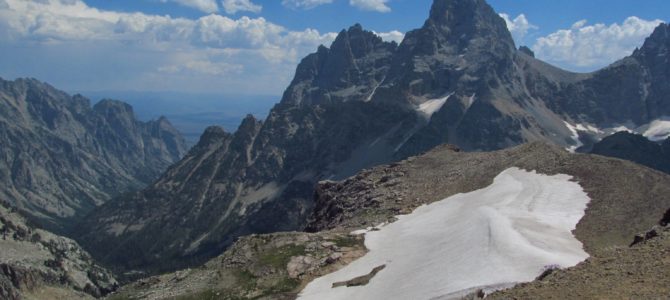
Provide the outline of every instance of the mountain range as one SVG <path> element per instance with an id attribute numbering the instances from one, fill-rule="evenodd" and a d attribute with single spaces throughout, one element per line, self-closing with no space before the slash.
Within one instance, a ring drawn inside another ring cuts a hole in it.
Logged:
<path id="1" fill-rule="evenodd" d="M 645 42 L 629 56 L 601 70 L 584 75 L 562 70 L 536 59 L 527 48 L 517 49 L 503 19 L 483 0 L 435 0 L 425 23 L 421 28 L 408 32 L 400 45 L 387 42 L 357 24 L 341 32 L 329 48 L 322 46 L 299 62 L 293 81 L 263 122 L 249 115 L 233 134 L 213 126 L 207 129 L 196 146 L 180 161 L 144 190 L 124 195 L 103 205 L 88 216 L 76 231 L 77 239 L 98 259 L 118 272 L 141 271 L 155 273 L 198 264 L 220 253 L 242 235 L 304 229 L 314 205 L 314 186 L 319 181 L 344 179 L 363 169 L 400 160 L 426 151 L 440 144 L 451 143 L 466 151 L 496 150 L 532 141 L 546 142 L 574 150 L 624 126 L 643 127 L 670 113 L 668 48 L 670 44 L 670 26 L 661 23 Z"/>
<path id="2" fill-rule="evenodd" d="M 116 196 L 142 188 L 156 179 L 168 166 L 177 161 L 185 154 L 186 148 L 183 137 L 164 117 L 146 123 L 136 120 L 131 105 L 115 100 L 103 100 L 92 106 L 89 100 L 79 95 L 71 96 L 45 83 L 32 79 L 20 79 L 9 81 L 0 79 L 0 196 L 42 226 L 56 232 L 66 232 L 85 215 L 97 206 Z"/>

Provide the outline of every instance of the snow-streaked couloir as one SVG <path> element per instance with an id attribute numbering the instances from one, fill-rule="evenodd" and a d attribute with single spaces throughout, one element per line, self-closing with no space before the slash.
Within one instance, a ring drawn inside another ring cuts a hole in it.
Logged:
<path id="1" fill-rule="evenodd" d="M 445 299 L 456 298 L 480 289 L 490 291 L 533 280 L 549 266 L 571 267 L 588 258 L 581 244 L 571 233 L 584 215 L 587 204 L 590 200 L 579 184 L 572 181 L 569 175 L 548 176 L 513 168 L 504 171 L 495 178 L 493 184 L 483 189 L 464 194 L 459 194 L 417 209 L 411 214 L 402 216 L 395 222 L 366 233 L 366 246 L 370 252 L 341 270 L 313 280 L 300 294 L 299 299 Z M 347 281 L 369 273 L 376 267 L 386 265 L 364 286 L 332 288 L 333 283 Z"/>

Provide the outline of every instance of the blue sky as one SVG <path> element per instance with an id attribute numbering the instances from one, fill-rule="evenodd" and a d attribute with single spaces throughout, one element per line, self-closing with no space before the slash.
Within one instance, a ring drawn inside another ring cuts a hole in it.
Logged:
<path id="1" fill-rule="evenodd" d="M 404 32 L 421 26 L 429 11 L 431 0 L 0 0 L 0 76 L 9 79 L 21 76 L 35 77 L 71 91 L 161 91 L 280 95 L 292 77 L 297 62 L 320 44 L 329 44 L 339 30 L 358 22 L 386 39 L 400 41 Z M 504 14 L 517 43 L 527 45 L 536 51 L 538 57 L 563 68 L 575 71 L 592 71 L 627 55 L 647 37 L 658 23 L 669 19 L 670 0 L 634 0 L 488 0 L 496 11 Z"/>

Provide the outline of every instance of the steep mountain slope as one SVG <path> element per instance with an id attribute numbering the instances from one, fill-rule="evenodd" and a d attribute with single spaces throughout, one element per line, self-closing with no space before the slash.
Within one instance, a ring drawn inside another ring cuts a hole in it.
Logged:
<path id="1" fill-rule="evenodd" d="M 165 118 L 145 123 L 137 121 L 130 106 L 119 101 L 104 100 L 91 107 L 89 100 L 78 95 L 71 96 L 35 79 L 18 79 L 14 81 L 0 80 L 0 197 L 10 202 L 48 228 L 60 231 L 94 208 L 115 195 L 140 188 L 154 180 L 172 163 L 180 159 L 185 151 L 183 138 Z"/>
<path id="2" fill-rule="evenodd" d="M 337 52 L 321 47 L 319 52 L 305 58 L 298 68 L 296 77 L 281 102 L 275 106 L 264 123 L 248 116 L 233 135 L 211 127 L 186 157 L 166 172 L 163 177 L 142 192 L 122 197 L 105 205 L 90 215 L 82 225 L 80 242 L 99 259 L 120 269 L 148 268 L 152 271 L 170 270 L 203 261 L 219 254 L 240 235 L 298 229 L 303 226 L 312 207 L 313 186 L 319 178 L 346 177 L 363 167 L 393 160 L 394 150 L 418 119 L 415 113 L 392 105 L 365 101 L 371 91 L 361 91 L 352 77 L 368 75 L 358 70 L 361 66 L 385 66 L 395 46 L 355 26 L 340 34 L 332 48 L 345 48 Z M 368 80 L 375 81 L 374 69 Z M 336 74 L 342 78 L 331 79 Z"/>
<path id="3" fill-rule="evenodd" d="M 667 25 L 661 25 L 640 50 L 620 63 L 591 74 L 575 74 L 552 67 L 516 49 L 504 22 L 484 0 L 435 0 L 428 19 L 422 27 L 407 34 L 401 45 L 383 42 L 380 38 L 356 25 L 340 33 L 329 49 L 323 46 L 300 62 L 293 81 L 264 123 L 248 117 L 234 134 L 220 134 L 219 142 L 209 143 L 207 138 L 183 160 L 147 189 L 104 206 L 89 217 L 80 230 L 81 241 L 94 255 L 107 263 L 122 266 L 120 270 L 136 269 L 165 270 L 203 261 L 224 250 L 239 235 L 303 228 L 313 204 L 313 185 L 320 179 L 342 179 L 368 167 L 399 160 L 428 150 L 447 141 L 467 150 L 499 149 L 531 141 L 546 141 L 566 148 L 581 145 L 582 128 L 605 128 L 628 122 L 645 123 L 663 115 L 669 115 L 667 94 L 640 91 L 663 91 L 669 83 L 659 79 L 667 75 Z"/>
<path id="4" fill-rule="evenodd" d="M 118 285 L 111 273 L 93 262 L 92 258 L 72 240 L 33 227 L 21 216 L 5 202 L 0 202 L 0 250 L 0 298 L 9 300 L 22 299 L 87 299 L 102 296 L 116 289 Z"/>
<path id="5" fill-rule="evenodd" d="M 623 159 L 635 162 L 666 173 L 670 173 L 670 139 L 667 139 L 661 144 L 651 141 L 643 136 L 626 132 L 619 132 L 605 138 L 594 145 L 590 153 L 595 154 Z"/>
<path id="6" fill-rule="evenodd" d="M 360 247 L 360 236 L 345 235 L 353 231 L 372 227 L 385 222 L 396 222 L 396 216 L 410 214 L 416 209 L 452 196 L 477 191 L 490 186 L 501 172 L 513 167 L 548 175 L 565 174 L 572 176 L 572 183 L 581 186 L 591 200 L 573 233 L 593 260 L 604 260 L 612 258 L 611 253 L 628 247 L 637 233 L 645 232 L 663 218 L 668 219 L 667 209 L 670 205 L 670 176 L 627 161 L 586 154 L 571 154 L 558 147 L 539 143 L 534 143 L 494 152 L 463 152 L 451 146 L 440 146 L 423 155 L 363 171 L 341 182 L 325 181 L 319 183 L 315 213 L 310 217 L 310 233 L 279 233 L 241 238 L 228 251 L 201 267 L 144 279 L 123 287 L 118 297 L 130 296 L 140 299 L 165 299 L 171 297 L 195 295 L 219 295 L 224 299 L 250 299 L 264 295 L 268 299 L 292 299 L 314 278 L 341 268 L 355 258 L 367 254 L 351 252 Z M 453 238 L 440 247 L 430 249 L 437 252 L 462 244 L 461 239 L 473 239 L 483 244 L 496 244 L 493 236 L 481 231 L 479 236 L 449 232 L 451 218 L 445 217 L 431 228 L 453 233 Z M 615 269 L 607 271 L 623 279 L 650 279 L 638 282 L 637 286 L 653 292 L 644 295 L 653 295 L 654 287 L 667 285 L 668 278 L 649 273 L 626 274 Z M 663 253 L 663 247 L 654 252 L 639 252 L 633 249 L 620 254 L 621 262 L 659 266 L 668 266 L 659 256 L 653 261 L 643 261 L 650 258 L 649 253 Z M 563 196 L 563 191 L 545 194 L 537 190 L 525 195 L 543 199 Z M 472 249 L 465 249 L 465 261 L 476 262 Z M 426 269 L 420 264 L 407 266 L 408 272 Z M 361 278 L 348 283 L 354 286 L 366 284 Z M 388 265 L 376 275 L 393 270 Z M 600 290 L 601 297 L 608 298 L 606 291 Z M 460 270 L 480 272 L 478 268 Z M 422 234 L 413 234 L 412 238 L 420 238 Z M 402 247 L 403 243 L 399 242 L 395 247 Z M 336 289 L 349 289 L 344 285 Z M 279 285 L 280 281 L 291 284 Z M 632 289 L 628 295 L 635 295 Z"/>

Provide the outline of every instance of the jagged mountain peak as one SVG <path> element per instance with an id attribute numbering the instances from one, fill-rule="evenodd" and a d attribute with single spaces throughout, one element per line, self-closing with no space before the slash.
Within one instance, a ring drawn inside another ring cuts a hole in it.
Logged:
<path id="1" fill-rule="evenodd" d="M 217 145 L 221 143 L 221 141 L 225 140 L 231 136 L 231 134 L 226 132 L 223 127 L 217 126 L 209 126 L 204 131 L 194 149 L 205 149 L 212 145 Z"/>
<path id="2" fill-rule="evenodd" d="M 372 92 L 370 88 L 376 86 L 385 77 L 392 57 L 398 45 L 394 42 L 385 42 L 373 32 L 365 30 L 360 24 L 356 24 L 347 29 L 341 31 L 329 48 L 321 45 L 317 51 L 304 58 L 297 67 L 295 76 L 291 84 L 284 93 L 281 104 L 290 106 L 299 105 L 313 105 L 358 100 L 366 101 Z"/>
<path id="3" fill-rule="evenodd" d="M 339 54 L 350 55 L 352 56 L 348 59 L 360 58 L 366 55 L 376 47 L 385 43 L 381 38 L 374 33 L 363 29 L 362 25 L 356 23 L 347 30 L 342 30 L 330 47 L 331 51 Z"/>
<path id="4" fill-rule="evenodd" d="M 228 133 L 222 127 L 214 125 L 215 126 L 210 126 L 206 128 L 200 139 L 202 141 L 203 139 L 214 138 L 227 135 Z"/>
<path id="5" fill-rule="evenodd" d="M 18 78 L 14 80 L 7 80 L 0 78 L 0 93 L 8 94 L 8 98 L 2 99 L 6 101 L 17 101 L 21 102 L 25 101 L 25 104 L 32 106 L 36 105 L 40 107 L 51 107 L 55 109 L 55 107 L 64 107 L 72 111 L 80 111 L 88 109 L 90 105 L 90 100 L 80 95 L 71 96 L 47 83 L 34 78 Z"/>
<path id="6" fill-rule="evenodd" d="M 127 103 L 118 100 L 108 99 L 103 99 L 94 105 L 93 108 L 96 112 L 103 114 L 116 114 L 120 113 L 133 115 L 134 113 L 132 106 Z"/>
<path id="7" fill-rule="evenodd" d="M 504 20 L 483 0 L 434 0 L 428 19 L 421 28 L 408 32 L 398 49 L 393 61 L 393 65 L 384 85 L 377 94 L 374 100 L 391 101 L 419 105 L 430 99 L 440 98 L 453 92 L 469 96 L 475 93 L 482 94 L 491 86 L 495 86 L 499 78 L 509 75 L 513 70 L 513 61 L 517 51 L 511 35 L 507 28 Z"/>
<path id="8" fill-rule="evenodd" d="M 437 27 L 451 41 L 459 41 L 459 44 L 478 37 L 493 39 L 493 41 L 507 44 L 514 48 L 514 42 L 506 26 L 505 22 L 485 0 L 435 0 L 431 8 L 429 17 L 424 27 L 432 25 Z"/>
<path id="9" fill-rule="evenodd" d="M 535 53 L 527 46 L 520 46 L 519 48 L 519 52 L 520 52 L 533 58 L 535 58 Z"/>
<path id="10" fill-rule="evenodd" d="M 645 41 L 642 47 L 636 50 L 633 56 L 635 57 L 652 59 L 657 56 L 667 56 L 668 49 L 670 48 L 670 25 L 666 23 L 662 23 L 657 26 L 653 32 Z"/>
<path id="11" fill-rule="evenodd" d="M 666 23 L 660 23 L 655 29 L 649 38 L 650 40 L 661 41 L 668 43 L 670 40 L 670 24 Z"/>
<path id="12" fill-rule="evenodd" d="M 242 121 L 240 125 L 237 129 L 238 132 L 256 131 L 258 127 L 262 125 L 262 122 L 255 117 L 251 114 L 247 114 Z"/>

